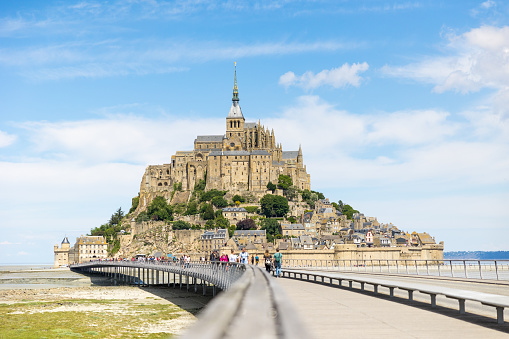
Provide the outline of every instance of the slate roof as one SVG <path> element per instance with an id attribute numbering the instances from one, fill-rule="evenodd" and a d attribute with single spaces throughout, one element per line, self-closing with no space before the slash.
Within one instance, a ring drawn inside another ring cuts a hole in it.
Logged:
<path id="1" fill-rule="evenodd" d="M 313 242 L 311 237 L 310 236 L 302 235 L 304 236 L 300 236 L 301 243 L 304 245 L 313 245 Z"/>
<path id="2" fill-rule="evenodd" d="M 282 224 L 281 227 L 282 229 L 287 230 L 305 230 L 305 227 L 301 224 Z"/>
<path id="3" fill-rule="evenodd" d="M 286 160 L 292 159 L 296 159 L 298 156 L 299 151 L 283 151 L 282 154 L 282 158 Z"/>
<path id="4" fill-rule="evenodd" d="M 244 124 L 244 128 L 253 128 L 255 127 L 257 123 L 255 122 L 247 122 L 245 123 Z"/>
<path id="5" fill-rule="evenodd" d="M 61 243 L 62 244 L 70 244 L 70 243 L 67 236 L 66 236 Z"/>
<path id="6" fill-rule="evenodd" d="M 195 142 L 222 142 L 224 135 L 200 135 L 202 136 L 197 136 L 197 139 L 196 137 Z"/>
<path id="7" fill-rule="evenodd" d="M 237 236 L 252 236 L 256 235 L 259 236 L 263 236 L 267 233 L 266 232 L 265 230 L 235 230 L 234 233 L 234 237 Z"/>
<path id="8" fill-rule="evenodd" d="M 236 156 L 240 155 L 242 156 L 246 155 L 247 156 L 251 154 L 247 151 L 213 151 L 209 153 L 209 156 Z"/>
<path id="9" fill-rule="evenodd" d="M 236 103 L 235 101 L 233 102 L 228 115 L 227 118 L 244 118 L 239 104 L 238 105 L 238 100 Z"/>
<path id="10" fill-rule="evenodd" d="M 250 153 L 253 155 L 270 155 L 270 153 L 268 151 L 264 150 L 254 150 Z"/>
<path id="11" fill-rule="evenodd" d="M 278 248 L 281 250 L 287 250 L 289 247 L 290 243 L 286 242 L 281 242 L 278 244 Z"/>
<path id="12" fill-rule="evenodd" d="M 247 212 L 247 210 L 245 208 L 241 207 L 226 207 L 228 208 L 223 208 L 222 211 L 225 212 Z"/>

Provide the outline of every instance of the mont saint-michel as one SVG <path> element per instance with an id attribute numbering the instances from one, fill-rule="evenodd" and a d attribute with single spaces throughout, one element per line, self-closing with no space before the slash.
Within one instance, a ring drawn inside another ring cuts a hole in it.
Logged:
<path id="1" fill-rule="evenodd" d="M 241 109 L 235 68 L 232 103 L 230 109 L 226 113 L 226 128 L 221 134 L 201 135 L 196 137 L 191 151 L 177 151 L 166 164 L 149 165 L 142 177 L 138 196 L 132 199 L 132 206 L 127 214 L 120 209 L 112 215 L 108 223 L 92 229 L 90 235 L 78 237 L 73 247 L 66 237 L 60 247 L 55 245 L 55 266 L 110 257 L 130 258 L 137 255 L 160 257 L 173 257 L 186 254 L 197 260 L 209 256 L 215 251 L 227 253 L 245 248 L 253 255 L 261 257 L 266 250 L 272 253 L 277 249 L 283 251 L 286 259 L 366 260 L 443 259 L 443 242 L 437 243 L 431 235 L 423 231 L 406 230 L 389 222 L 383 223 L 373 216 L 368 216 L 341 201 L 331 202 L 321 193 L 311 189 L 311 176 L 307 172 L 302 149 L 287 151 L 276 139 L 276 132 L 258 122 L 247 122 Z"/>
<path id="2" fill-rule="evenodd" d="M 310 190 L 310 177 L 303 162 L 303 156 L 301 148 L 297 151 L 283 151 L 283 146 L 277 142 L 274 130 L 269 130 L 259 122 L 246 122 L 239 103 L 239 93 L 237 85 L 237 78 L 235 70 L 232 104 L 226 119 L 226 132 L 218 135 L 199 135 L 194 141 L 194 149 L 190 151 L 179 151 L 172 156 L 169 164 L 148 166 L 143 177 L 140 188 L 140 199 L 139 210 L 145 209 L 155 196 L 163 196 L 168 199 L 173 191 L 177 186 L 184 191 L 192 192 L 201 179 L 205 179 L 206 184 L 205 191 L 213 189 L 235 192 L 242 192 L 249 191 L 264 195 L 270 182 L 277 183 L 280 175 L 290 176 L 294 186 L 301 190 Z"/>

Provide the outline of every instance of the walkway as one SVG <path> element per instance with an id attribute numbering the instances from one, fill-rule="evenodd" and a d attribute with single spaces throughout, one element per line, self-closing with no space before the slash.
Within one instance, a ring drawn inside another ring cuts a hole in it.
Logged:
<path id="1" fill-rule="evenodd" d="M 378 339 L 389 338 L 460 338 L 464 339 L 473 338 L 509 338 L 509 325 L 497 325 L 492 318 L 469 314 L 459 317 L 457 310 L 440 307 L 435 311 L 427 304 L 396 298 L 392 301 L 385 297 L 374 297 L 368 293 L 353 292 L 347 289 L 332 288 L 328 286 L 283 278 L 277 280 L 296 307 L 298 312 L 315 338 L 374 338 Z"/>

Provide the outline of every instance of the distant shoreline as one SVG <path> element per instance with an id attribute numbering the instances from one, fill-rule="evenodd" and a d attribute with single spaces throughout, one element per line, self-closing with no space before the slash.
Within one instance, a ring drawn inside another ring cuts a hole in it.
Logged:
<path id="1" fill-rule="evenodd" d="M 509 260 L 509 251 L 452 251 L 443 253 L 443 258 L 447 260 Z"/>

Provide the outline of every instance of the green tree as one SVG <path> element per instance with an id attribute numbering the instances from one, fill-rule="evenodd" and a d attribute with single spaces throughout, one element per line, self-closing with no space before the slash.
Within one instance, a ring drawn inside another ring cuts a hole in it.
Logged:
<path id="1" fill-rule="evenodd" d="M 202 178 L 196 186 L 195 184 L 194 190 L 197 191 L 204 191 L 206 186 L 206 181 L 203 179 Z"/>
<path id="2" fill-rule="evenodd" d="M 359 211 L 352 208 L 350 205 L 347 204 L 343 206 L 342 213 L 348 217 L 346 218 L 351 220 L 353 218 L 353 214 L 355 213 L 359 213 Z"/>
<path id="3" fill-rule="evenodd" d="M 173 185 L 174 192 L 175 191 L 182 191 L 182 183 L 180 182 L 175 182 Z"/>
<path id="4" fill-rule="evenodd" d="M 305 201 L 310 199 L 311 198 L 311 194 L 310 190 L 306 189 L 302 191 L 302 199 Z"/>
<path id="5" fill-rule="evenodd" d="M 222 208 L 228 206 L 228 202 L 221 196 L 216 196 L 211 199 L 211 203 L 216 207 L 218 208 Z"/>
<path id="6" fill-rule="evenodd" d="M 283 191 L 284 195 L 285 196 L 286 196 L 288 200 L 293 201 L 297 196 L 297 188 L 294 186 L 290 186 L 285 190 Z"/>
<path id="7" fill-rule="evenodd" d="M 119 224 L 124 216 L 124 213 L 120 207 L 110 218 L 109 223 L 111 225 L 115 225 Z"/>
<path id="8" fill-rule="evenodd" d="M 205 209 L 202 215 L 202 218 L 205 220 L 213 220 L 215 217 L 214 210 L 211 204 L 205 204 Z"/>
<path id="9" fill-rule="evenodd" d="M 266 218 L 261 221 L 261 228 L 262 230 L 266 230 L 267 240 L 270 242 L 272 242 L 276 236 L 277 235 L 281 235 L 281 227 L 279 223 L 276 219 Z"/>
<path id="10" fill-rule="evenodd" d="M 234 225 L 229 226 L 227 227 L 230 239 L 232 236 L 233 238 L 234 232 L 236 230 L 236 226 Z"/>
<path id="11" fill-rule="evenodd" d="M 339 208 L 338 209 L 341 213 L 344 207 L 344 205 L 342 201 L 342 200 L 339 200 L 338 205 Z"/>
<path id="12" fill-rule="evenodd" d="M 161 196 L 157 196 L 159 197 L 154 198 L 150 204 L 147 209 L 147 215 L 153 220 L 164 220 L 169 221 L 173 220 L 173 211 L 171 206 L 167 202 L 165 198 Z"/>
<path id="13" fill-rule="evenodd" d="M 297 223 L 297 221 L 295 217 L 291 216 L 286 219 L 293 224 Z"/>
<path id="14" fill-rule="evenodd" d="M 270 181 L 267 185 L 267 189 L 272 191 L 273 194 L 274 192 L 277 188 L 277 186 L 271 182 Z"/>
<path id="15" fill-rule="evenodd" d="M 226 229 L 228 229 L 230 226 L 230 222 L 225 218 L 221 216 L 215 219 L 215 224 L 217 228 Z"/>
<path id="16" fill-rule="evenodd" d="M 325 197 L 323 193 L 315 191 L 310 191 L 313 193 L 317 194 L 317 198 L 320 199 L 325 199 Z"/>
<path id="17" fill-rule="evenodd" d="M 130 214 L 136 210 L 139 204 L 139 199 L 140 199 L 139 195 L 136 197 L 132 198 L 132 205 L 128 213 Z"/>
<path id="18" fill-rule="evenodd" d="M 197 203 L 194 201 L 190 202 L 189 203 L 187 206 L 187 209 L 185 213 L 185 215 L 193 215 L 198 214 Z"/>
<path id="19" fill-rule="evenodd" d="M 289 209 L 288 201 L 285 197 L 267 194 L 260 200 L 261 209 L 262 213 L 267 217 L 284 217 L 288 213 Z"/>
<path id="20" fill-rule="evenodd" d="M 221 191 L 214 189 L 212 189 L 201 194 L 200 199 L 201 202 L 210 201 L 215 197 L 223 197 L 226 193 L 226 191 Z"/>
<path id="21" fill-rule="evenodd" d="M 207 220 L 207 222 L 205 224 L 205 229 L 213 229 L 215 227 L 215 223 L 214 220 Z"/>
<path id="22" fill-rule="evenodd" d="M 238 200 L 238 202 L 243 203 L 245 202 L 245 198 L 242 196 L 237 194 L 232 197 L 232 200 L 235 204 Z"/>
<path id="23" fill-rule="evenodd" d="M 247 218 L 248 219 L 240 220 L 241 221 L 237 222 L 236 227 L 237 230 L 252 230 L 256 229 L 256 224 L 253 219 Z"/>
<path id="24" fill-rule="evenodd" d="M 146 211 L 142 211 L 136 218 L 135 221 L 138 223 L 146 221 L 147 221 L 151 220 Z"/>
<path id="25" fill-rule="evenodd" d="M 191 228 L 192 227 L 191 224 L 188 223 L 184 221 L 180 220 L 177 221 L 172 224 L 172 229 L 175 230 L 187 230 Z"/>
<path id="26" fill-rule="evenodd" d="M 289 187 L 293 185 L 293 182 L 290 176 L 286 175 L 279 175 L 277 187 L 283 189 L 283 190 L 287 190 Z"/>

